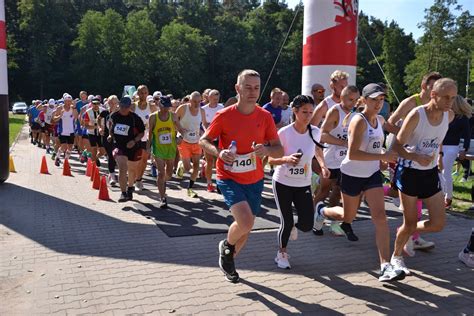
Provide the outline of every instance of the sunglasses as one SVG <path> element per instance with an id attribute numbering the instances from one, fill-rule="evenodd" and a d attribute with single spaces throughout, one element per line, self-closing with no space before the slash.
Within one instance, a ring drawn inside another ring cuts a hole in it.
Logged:
<path id="1" fill-rule="evenodd" d="M 324 93 L 325 91 L 325 89 L 316 89 L 312 90 L 312 92 Z"/>

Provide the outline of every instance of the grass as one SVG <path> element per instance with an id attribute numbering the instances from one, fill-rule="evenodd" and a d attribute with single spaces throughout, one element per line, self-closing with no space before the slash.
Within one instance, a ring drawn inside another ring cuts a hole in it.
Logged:
<path id="1" fill-rule="evenodd" d="M 25 122 L 25 115 L 23 114 L 15 114 L 9 113 L 9 146 L 11 146 L 13 142 L 16 138 Z"/>
<path id="2" fill-rule="evenodd" d="M 453 175 L 453 202 L 452 211 L 458 212 L 472 216 L 474 216 L 474 212 L 470 211 L 466 211 L 473 205 L 473 201 L 471 199 L 471 187 L 474 183 L 474 181 L 472 178 L 468 178 L 468 181 L 464 182 L 460 182 L 461 178 L 462 178 L 464 169 L 460 167 L 458 172 Z"/>

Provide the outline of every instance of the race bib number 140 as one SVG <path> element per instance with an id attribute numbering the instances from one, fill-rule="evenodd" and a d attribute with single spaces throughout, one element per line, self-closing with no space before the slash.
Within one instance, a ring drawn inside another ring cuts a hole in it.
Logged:
<path id="1" fill-rule="evenodd" d="M 243 173 L 252 171 L 256 170 L 256 158 L 255 153 L 250 153 L 246 155 L 237 155 L 237 157 L 232 164 L 233 165 L 225 165 L 225 169 L 230 171 L 234 173 Z"/>

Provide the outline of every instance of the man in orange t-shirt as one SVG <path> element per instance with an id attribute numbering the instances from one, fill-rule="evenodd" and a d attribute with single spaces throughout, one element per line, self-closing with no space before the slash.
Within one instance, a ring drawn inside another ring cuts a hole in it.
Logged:
<path id="1" fill-rule="evenodd" d="M 218 112 L 207 130 L 200 140 L 201 147 L 209 154 L 218 157 L 216 166 L 217 172 L 217 184 L 235 220 L 229 228 L 227 239 L 219 242 L 219 265 L 225 276 L 226 280 L 235 283 L 239 281 L 239 276 L 235 269 L 234 258 L 244 246 L 253 227 L 255 216 L 260 212 L 264 173 L 261 158 L 267 156 L 278 158 L 284 154 L 271 113 L 255 105 L 260 93 L 260 75 L 254 70 L 243 70 L 238 76 L 235 88 L 239 98 L 237 103 Z M 219 144 L 218 148 L 212 143 L 215 138 L 219 138 Z M 235 143 L 234 148 L 230 148 L 231 143 Z"/>

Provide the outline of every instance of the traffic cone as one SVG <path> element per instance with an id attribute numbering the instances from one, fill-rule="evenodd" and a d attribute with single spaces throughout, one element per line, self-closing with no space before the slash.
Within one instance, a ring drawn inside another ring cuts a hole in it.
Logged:
<path id="1" fill-rule="evenodd" d="M 94 162 L 91 161 L 91 170 L 90 181 L 93 181 L 94 179 L 95 173 L 97 168 Z"/>
<path id="2" fill-rule="evenodd" d="M 92 161 L 93 160 L 89 159 L 87 161 L 86 173 L 84 174 L 88 177 L 92 176 L 91 175 L 92 169 Z"/>
<path id="3" fill-rule="evenodd" d="M 40 173 L 43 174 L 49 174 L 47 163 L 46 156 L 43 156 L 41 166 Z"/>
<path id="4" fill-rule="evenodd" d="M 63 168 L 63 176 L 72 176 L 71 172 L 70 165 L 67 158 L 65 158 Z"/>
<path id="5" fill-rule="evenodd" d="M 98 168 L 95 168 L 95 172 L 93 181 L 92 188 L 98 190 L 100 187 L 100 173 Z"/>
<path id="6" fill-rule="evenodd" d="M 104 174 L 101 178 L 99 190 L 98 200 L 110 200 L 107 183 L 106 177 Z"/>
<path id="7" fill-rule="evenodd" d="M 12 156 L 10 154 L 9 156 L 9 171 L 11 172 L 15 172 L 16 174 L 16 171 Z"/>

